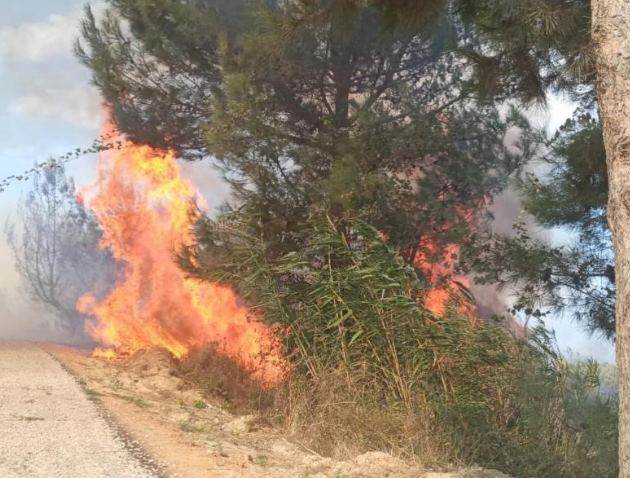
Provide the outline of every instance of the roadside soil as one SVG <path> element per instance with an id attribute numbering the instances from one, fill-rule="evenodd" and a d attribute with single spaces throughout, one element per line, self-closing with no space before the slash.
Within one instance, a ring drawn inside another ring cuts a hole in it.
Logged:
<path id="1" fill-rule="evenodd" d="M 349 461 L 336 461 L 319 455 L 283 437 L 281 431 L 264 425 L 254 415 L 236 416 L 203 397 L 199 391 L 191 389 L 175 375 L 171 358 L 164 350 L 144 351 L 125 359 L 106 359 L 92 357 L 89 352 L 60 346 L 47 345 L 43 348 L 54 357 L 74 376 L 90 398 L 101 405 L 106 414 L 136 442 L 159 466 L 164 476 L 186 478 L 343 478 L 395 477 L 432 478 L 508 478 L 499 472 L 476 469 L 442 472 L 431 472 L 382 452 L 365 453 Z"/>

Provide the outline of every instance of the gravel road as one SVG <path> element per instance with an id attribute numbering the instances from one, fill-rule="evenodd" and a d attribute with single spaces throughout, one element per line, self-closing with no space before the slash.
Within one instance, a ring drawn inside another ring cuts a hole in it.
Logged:
<path id="1" fill-rule="evenodd" d="M 124 442 L 100 414 L 98 409 L 78 383 L 48 354 L 32 344 L 0 342 L 0 478 L 28 478 L 32 477 L 51 478 L 156 478 L 155 474 L 147 469 L 126 447 Z"/>

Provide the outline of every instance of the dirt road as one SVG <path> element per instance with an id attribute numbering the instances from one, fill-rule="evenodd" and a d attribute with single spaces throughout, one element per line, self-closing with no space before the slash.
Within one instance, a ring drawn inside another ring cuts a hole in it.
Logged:
<path id="1" fill-rule="evenodd" d="M 143 465 L 137 455 L 130 451 L 121 437 L 111 428 L 81 387 L 51 356 L 34 345 L 0 342 L 0 477 L 5 478 L 28 478 L 32 477 L 53 478 L 102 478 L 155 478 L 156 474 Z"/>
<path id="2" fill-rule="evenodd" d="M 41 347 L 0 341 L 0 478 L 176 478 L 382 478 L 509 478 L 501 473 L 488 470 L 468 469 L 433 472 L 414 462 L 406 462 L 385 452 L 368 452 L 342 461 L 320 456 L 287 439 L 285 431 L 258 421 L 255 415 L 235 416 L 182 381 L 168 352 L 156 349 L 138 352 L 135 356 L 110 361 L 94 357 L 84 351 L 48 344 Z M 141 456 L 140 447 L 149 454 Z"/>

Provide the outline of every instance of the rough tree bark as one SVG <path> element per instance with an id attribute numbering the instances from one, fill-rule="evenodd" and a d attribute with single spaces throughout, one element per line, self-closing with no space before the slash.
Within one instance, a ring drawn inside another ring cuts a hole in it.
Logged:
<path id="1" fill-rule="evenodd" d="M 608 219 L 612 233 L 615 252 L 617 297 L 616 312 L 617 361 L 619 384 L 619 478 L 630 478 L 630 0 L 592 0 L 592 37 L 594 46 L 597 75 L 597 90 L 607 158 L 609 190 Z"/>

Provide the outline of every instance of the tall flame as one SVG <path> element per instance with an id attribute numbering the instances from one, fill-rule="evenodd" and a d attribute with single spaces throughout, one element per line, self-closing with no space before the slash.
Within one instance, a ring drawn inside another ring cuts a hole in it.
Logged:
<path id="1" fill-rule="evenodd" d="M 114 257 L 123 267 L 113 290 L 102 301 L 89 294 L 79 299 L 76 309 L 93 317 L 86 327 L 90 336 L 103 345 L 118 352 L 129 353 L 154 346 L 166 348 L 176 357 L 182 357 L 193 349 L 212 344 L 250 370 L 254 378 L 265 384 L 277 383 L 284 377 L 285 365 L 275 332 L 247 309 L 229 287 L 188 278 L 174 261 L 174 252 L 193 241 L 191 226 L 195 219 L 191 204 L 200 199 L 192 184 L 182 177 L 174 154 L 123 141 L 120 149 L 101 153 L 98 163 L 98 176 L 96 182 L 82 193 L 104 230 L 101 247 L 110 249 Z M 115 128 L 109 124 L 104 130 L 109 137 L 117 135 Z"/>

